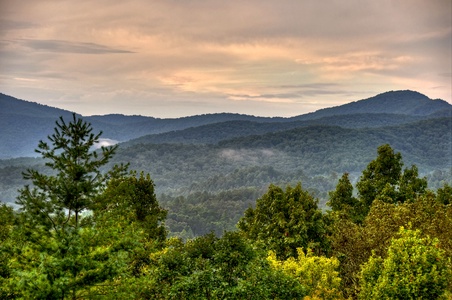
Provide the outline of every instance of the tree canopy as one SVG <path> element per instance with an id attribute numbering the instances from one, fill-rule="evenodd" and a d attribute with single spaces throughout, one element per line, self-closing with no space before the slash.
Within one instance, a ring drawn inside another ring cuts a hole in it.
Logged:
<path id="1" fill-rule="evenodd" d="M 250 208 L 245 211 L 244 216 L 238 223 L 239 230 L 249 239 L 263 244 L 266 249 L 275 251 L 278 258 L 286 258 L 290 256 L 297 256 L 299 247 L 315 249 L 319 253 L 324 253 L 329 249 L 325 238 L 327 231 L 321 210 L 317 206 L 318 201 L 298 184 L 295 188 L 288 186 L 285 191 L 279 187 L 270 185 L 266 194 L 256 201 L 256 209 Z"/>
<path id="2" fill-rule="evenodd" d="M 162 206 L 157 199 L 154 180 L 146 172 L 128 171 L 128 165 L 109 166 L 117 147 L 94 148 L 102 133 L 93 134 L 91 125 L 74 115 L 69 123 L 62 118 L 56 123 L 55 133 L 39 143 L 37 151 L 46 160 L 46 169 L 28 169 L 23 176 L 30 183 L 20 190 L 17 211 L 6 205 L 0 205 L 0 298 L 5 299 L 348 299 L 446 299 L 452 297 L 452 237 L 451 187 L 446 184 L 435 192 L 428 190 L 426 178 L 419 178 L 417 166 L 403 169 L 402 156 L 386 144 L 378 148 L 377 157 L 368 164 L 354 188 L 347 172 L 339 178 L 336 188 L 330 191 L 328 204 L 332 210 L 322 211 L 314 194 L 298 184 L 284 188 L 272 183 L 259 198 L 256 190 L 244 190 L 239 193 L 228 192 L 217 198 L 206 192 L 193 194 L 189 197 L 170 198 L 168 207 Z M 242 210 L 243 215 L 237 224 L 237 229 L 194 236 L 171 237 L 165 224 L 167 215 L 172 215 L 174 224 L 181 227 L 189 221 L 177 213 L 175 206 L 198 210 L 198 224 L 208 219 L 218 223 L 223 221 L 218 216 L 233 218 L 228 209 Z M 221 203 L 222 198 L 228 199 L 217 215 L 209 216 L 204 206 Z M 263 176 L 276 173 L 274 169 L 268 168 Z M 212 178 L 212 182 L 220 183 L 220 178 Z M 258 198 L 255 202 L 248 202 L 251 197 Z M 252 206 L 245 210 L 244 204 Z"/>

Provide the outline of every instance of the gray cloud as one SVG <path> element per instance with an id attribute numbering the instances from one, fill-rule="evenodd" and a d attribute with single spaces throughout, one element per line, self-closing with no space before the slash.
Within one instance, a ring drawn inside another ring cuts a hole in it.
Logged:
<path id="1" fill-rule="evenodd" d="M 6 19 L 0 19 L 0 32 L 5 31 L 13 30 L 17 30 L 31 28 L 35 26 L 37 26 L 37 24 L 30 22 L 26 21 L 22 21 Z"/>
<path id="2" fill-rule="evenodd" d="M 44 51 L 62 53 L 68 53 L 91 54 L 99 54 L 122 53 L 134 53 L 131 51 L 111 48 L 106 46 L 93 43 L 74 42 L 59 40 L 51 40 L 25 39 L 18 41 L 23 45 L 38 51 Z"/>

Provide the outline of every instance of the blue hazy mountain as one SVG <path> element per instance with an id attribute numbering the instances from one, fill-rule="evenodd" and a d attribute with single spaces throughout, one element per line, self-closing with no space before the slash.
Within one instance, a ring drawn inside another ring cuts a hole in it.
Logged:
<path id="1" fill-rule="evenodd" d="M 288 118 L 267 118 L 248 115 L 229 113 L 206 114 L 179 118 L 165 119 L 142 116 L 129 116 L 117 114 L 84 117 L 85 120 L 91 123 L 96 131 L 103 131 L 103 137 L 114 141 L 123 142 L 135 139 L 134 143 L 160 143 L 165 142 L 214 143 L 223 139 L 275 132 L 288 129 L 312 125 L 331 125 L 349 128 L 361 128 L 385 126 L 403 124 L 431 118 L 449 116 L 452 109 L 450 104 L 442 100 L 433 100 L 420 93 L 412 91 L 392 91 L 377 95 L 373 97 L 339 106 L 319 110 L 315 112 Z M 15 98 L 4 94 L 0 94 L 0 159 L 25 156 L 35 156 L 34 150 L 41 139 L 52 133 L 56 121 L 62 115 L 66 120 L 71 118 L 72 112 Z"/>

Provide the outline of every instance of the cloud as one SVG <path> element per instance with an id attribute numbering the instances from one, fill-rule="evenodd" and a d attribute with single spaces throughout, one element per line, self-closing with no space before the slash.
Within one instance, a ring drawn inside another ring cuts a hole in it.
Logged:
<path id="1" fill-rule="evenodd" d="M 26 21 L 22 21 L 6 19 L 0 19 L 0 32 L 3 32 L 11 30 L 18 30 L 31 28 L 37 25 L 37 24 L 30 22 Z"/>
<path id="2" fill-rule="evenodd" d="M 0 8 L 0 90 L 26 99 L 77 111 L 85 115 L 120 112 L 171 117 L 195 113 L 227 111 L 268 115 L 293 115 L 370 96 L 388 90 L 415 89 L 431 97 L 451 101 L 451 78 L 440 74 L 451 74 L 451 2 L 443 0 L 390 0 L 372 1 L 350 0 L 301 1 L 289 0 L 281 2 L 269 0 L 229 1 L 212 0 L 162 1 L 133 0 L 127 1 L 59 1 L 38 0 L 34 1 L 2 1 Z"/>
<path id="3" fill-rule="evenodd" d="M 100 138 L 98 142 L 94 145 L 94 149 L 100 149 L 101 147 L 105 147 L 112 146 L 118 143 L 119 141 L 111 139 L 105 138 Z"/>
<path id="4" fill-rule="evenodd" d="M 34 50 L 51 52 L 64 53 L 94 54 L 126 53 L 134 53 L 131 51 L 116 49 L 102 45 L 92 43 L 74 42 L 58 40 L 35 40 L 26 39 L 22 40 L 19 40 L 20 43 Z"/>
<path id="5" fill-rule="evenodd" d="M 255 162 L 261 160 L 270 158 L 273 156 L 285 155 L 279 151 L 272 149 L 267 149 L 263 148 L 263 149 L 254 150 L 246 149 L 242 149 L 238 150 L 234 149 L 221 149 L 219 152 L 219 157 L 225 159 L 234 161 Z"/>

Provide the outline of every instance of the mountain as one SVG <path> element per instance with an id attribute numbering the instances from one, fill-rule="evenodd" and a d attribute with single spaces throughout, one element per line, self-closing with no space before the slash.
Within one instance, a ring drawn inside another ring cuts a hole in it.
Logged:
<path id="1" fill-rule="evenodd" d="M 161 119 L 149 117 L 137 116 L 111 115 L 102 116 L 84 117 L 84 119 L 92 124 L 94 128 L 98 128 L 102 130 L 105 137 L 122 142 L 127 141 L 151 134 L 158 134 L 173 131 L 183 130 L 189 128 L 201 126 L 208 124 L 214 124 L 219 122 L 238 121 L 276 122 L 284 118 L 265 118 L 233 113 L 217 113 L 215 114 L 208 114 L 169 119 Z"/>
<path id="2" fill-rule="evenodd" d="M 386 114 L 372 114 L 368 113 L 364 114 L 340 115 L 308 120 L 271 122 L 235 121 L 220 122 L 174 131 L 157 134 L 146 135 L 129 141 L 122 144 L 125 148 L 132 145 L 141 144 L 181 143 L 204 144 L 214 144 L 226 139 L 256 135 L 261 135 L 266 133 L 277 132 L 295 128 L 317 125 L 339 126 L 345 128 L 373 128 L 394 125 L 404 124 L 430 118 L 426 117 L 404 115 Z"/>
<path id="3" fill-rule="evenodd" d="M 224 140 L 214 144 L 138 144 L 127 147 L 127 143 L 121 146 L 114 160 L 114 163 L 130 162 L 132 169 L 139 169 L 150 173 L 155 182 L 159 192 L 173 194 L 186 193 L 194 189 L 193 184 L 204 187 L 200 190 L 217 191 L 218 187 L 225 188 L 238 187 L 226 179 L 229 174 L 250 168 L 273 168 L 280 176 L 277 181 L 296 181 L 296 174 L 304 173 L 312 176 L 328 176 L 332 172 L 341 173 L 345 172 L 359 174 L 375 155 L 378 146 L 387 143 L 402 153 L 406 165 L 416 164 L 423 174 L 450 167 L 452 160 L 450 153 L 452 122 L 451 118 L 438 118 L 395 126 L 353 129 L 336 126 L 314 125 L 260 135 L 254 135 Z M 249 179 L 237 178 L 239 184 L 246 187 L 248 179 L 259 187 L 267 185 L 271 182 L 255 182 L 260 171 L 248 174 Z M 223 179 L 214 184 L 210 180 L 219 176 Z"/>
<path id="4" fill-rule="evenodd" d="M 29 156 L 35 156 L 34 150 L 40 140 L 45 139 L 48 135 L 53 133 L 55 123 L 61 115 L 68 120 L 72 118 L 72 112 L 19 99 L 0 93 L 0 125 L 2 129 L 0 133 L 0 159 Z M 127 116 L 119 114 L 113 114 L 101 116 L 96 116 L 82 117 L 87 121 L 91 123 L 95 131 L 103 131 L 103 138 L 119 141 L 127 141 L 145 135 L 184 129 L 219 122 L 238 120 L 257 120 L 261 121 L 272 122 L 283 118 L 262 118 L 240 114 L 226 113 L 219 113 L 186 117 L 173 119 L 160 119 L 151 117 L 139 116 Z"/>
<path id="5" fill-rule="evenodd" d="M 60 116 L 67 117 L 71 116 L 72 112 L 65 110 L 44 105 L 19 99 L 0 93 L 0 113 L 2 116 L 2 118 L 6 116 L 15 116 L 20 118 L 24 117 L 39 118 L 45 119 L 46 118 L 51 118 L 54 120 L 58 119 Z"/>
<path id="6" fill-rule="evenodd" d="M 348 103 L 340 106 L 322 109 L 315 112 L 299 116 L 294 118 L 303 120 L 314 119 L 329 116 L 368 113 L 380 113 L 399 114 L 415 116 L 426 116 L 438 113 L 438 112 L 451 109 L 451 105 L 445 101 L 439 99 L 433 100 L 418 92 L 407 90 L 401 91 L 391 91 L 379 94 L 373 97 L 366 99 Z"/>
<path id="7" fill-rule="evenodd" d="M 161 204 L 169 210 L 167 225 L 171 233 L 200 235 L 214 230 L 219 235 L 225 230 L 232 230 L 245 209 L 254 204 L 256 199 L 262 195 L 270 183 L 282 186 L 299 182 L 316 197 L 320 199 L 320 206 L 325 205 L 328 191 L 333 190 L 342 172 L 349 172 L 351 180 L 355 182 L 367 164 L 376 157 L 377 147 L 387 143 L 403 156 L 405 167 L 417 165 L 422 176 L 427 176 L 430 189 L 435 189 L 447 182 L 452 185 L 452 130 L 451 105 L 441 100 L 432 100 L 410 91 L 384 93 L 371 98 L 293 118 L 263 118 L 234 114 L 213 114 L 174 119 L 161 119 L 139 116 L 109 115 L 83 118 L 92 123 L 95 131 L 103 130 L 105 139 L 114 137 L 118 140 L 134 139 L 121 144 L 109 167 L 118 163 L 130 163 L 130 169 L 149 173 L 155 183 L 157 196 Z M 71 113 L 27 102 L 18 102 L 13 98 L 11 103 L 0 102 L 2 128 L 0 150 L 6 149 L 11 157 L 36 147 L 37 143 L 29 141 L 44 138 L 53 132 L 54 123 L 60 113 L 70 117 Z M 0 159 L 0 201 L 13 203 L 18 189 L 29 183 L 22 179 L 22 171 L 31 167 L 42 172 L 49 172 L 41 159 L 31 158 Z"/>
<path id="8" fill-rule="evenodd" d="M 449 116 L 452 106 L 443 100 L 433 100 L 417 92 L 409 91 L 392 91 L 370 98 L 335 107 L 324 109 L 311 113 L 290 118 L 268 118 L 229 113 L 208 114 L 171 119 L 163 119 L 141 116 L 128 116 L 117 114 L 83 117 L 92 124 L 95 131 L 103 131 L 103 138 L 119 142 L 124 142 L 135 139 L 132 143 L 167 142 L 214 143 L 223 139 L 284 130 L 301 126 L 318 125 L 335 125 L 348 128 L 358 128 L 394 125 L 412 122 L 417 120 Z M 0 93 L 0 125 L 2 129 L 0 133 L 0 159 L 27 156 L 35 156 L 34 150 L 40 140 L 45 138 L 52 133 L 56 121 L 61 116 L 70 119 L 72 112 L 18 99 Z"/>
<path id="9" fill-rule="evenodd" d="M 406 165 L 416 164 L 422 174 L 428 174 L 438 170 L 446 170 L 452 167 L 451 143 L 452 125 L 452 118 L 437 118 L 399 125 L 375 128 L 345 128 L 337 126 L 311 125 L 275 132 L 232 138 L 209 144 L 179 143 L 141 143 L 132 145 L 121 144 L 111 164 L 130 163 L 132 169 L 149 172 L 156 184 L 157 192 L 175 195 L 186 194 L 195 191 L 207 191 L 216 192 L 241 187 L 263 188 L 272 182 L 285 184 L 302 180 L 310 186 L 324 193 L 329 189 L 325 187 L 320 187 L 315 176 L 327 177 L 334 173 L 342 173 L 359 174 L 375 155 L 378 146 L 387 143 L 402 154 Z M 38 165 L 37 159 L 24 159 L 0 160 L 0 182 L 4 184 L 9 181 L 24 184 L 20 180 L 22 171 L 31 164 Z"/>
<path id="10" fill-rule="evenodd" d="M 72 114 L 72 112 L 60 109 L 18 99 L 2 94 L 0 94 L 0 151 L 0 159 L 3 158 L 25 156 L 34 156 L 34 150 L 40 139 L 44 139 L 48 134 L 52 133 L 56 120 L 61 116 L 68 119 Z"/>
<path id="11" fill-rule="evenodd" d="M 130 163 L 130 169 L 149 173 L 155 184 L 157 196 L 161 204 L 169 210 L 167 225 L 171 232 L 191 232 L 197 236 L 214 230 L 219 235 L 225 230 L 232 230 L 238 219 L 247 207 L 253 205 L 255 200 L 264 193 L 270 183 L 280 186 L 293 185 L 300 181 L 304 188 L 320 199 L 320 206 L 325 205 L 328 191 L 333 190 L 342 173 L 347 172 L 355 182 L 367 164 L 375 158 L 378 146 L 388 143 L 396 151 L 401 153 L 406 167 L 417 164 L 421 176 L 428 176 L 429 189 L 434 189 L 447 182 L 451 185 L 452 160 L 451 149 L 452 119 L 447 117 L 423 120 L 399 125 L 373 128 L 346 128 L 337 126 L 313 125 L 266 133 L 224 139 L 216 143 L 141 143 L 132 145 L 122 144 L 108 167 L 122 163 Z M 19 158 L 8 160 L 0 160 L 0 200 L 12 203 L 17 195 L 17 189 L 28 183 L 22 179 L 21 173 L 30 166 L 42 172 L 48 172 L 42 160 L 29 158 Z"/>

